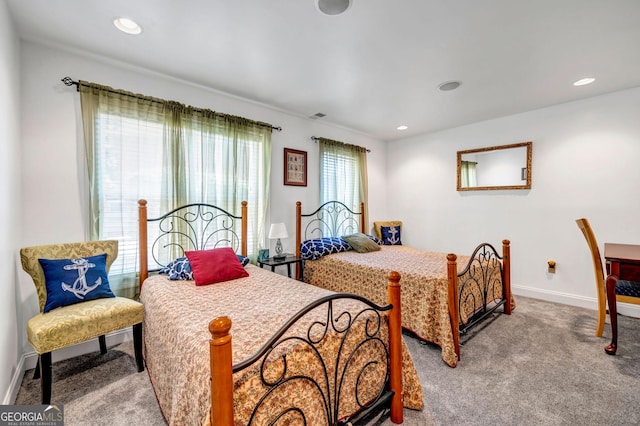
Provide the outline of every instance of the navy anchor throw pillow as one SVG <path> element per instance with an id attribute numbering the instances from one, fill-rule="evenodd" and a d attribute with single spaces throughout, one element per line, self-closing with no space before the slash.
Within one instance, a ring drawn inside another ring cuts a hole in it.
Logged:
<path id="1" fill-rule="evenodd" d="M 389 226 L 391 227 L 382 226 L 381 229 L 382 238 L 384 245 L 402 245 L 401 238 L 401 226 Z"/>
<path id="2" fill-rule="evenodd" d="M 66 306 L 81 302 L 101 298 L 116 297 L 110 288 L 106 268 L 106 253 L 85 258 L 67 259 L 38 259 L 44 271 L 47 293 L 47 297 L 44 309 L 45 313 L 59 307 Z"/>

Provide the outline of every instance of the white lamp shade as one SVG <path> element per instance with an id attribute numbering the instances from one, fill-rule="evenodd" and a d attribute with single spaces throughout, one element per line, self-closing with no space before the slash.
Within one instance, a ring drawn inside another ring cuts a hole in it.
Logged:
<path id="1" fill-rule="evenodd" d="M 288 236 L 287 230 L 285 224 L 283 223 L 273 223 L 275 224 L 271 224 L 271 225 L 268 238 L 271 239 L 283 238 L 287 238 Z"/>

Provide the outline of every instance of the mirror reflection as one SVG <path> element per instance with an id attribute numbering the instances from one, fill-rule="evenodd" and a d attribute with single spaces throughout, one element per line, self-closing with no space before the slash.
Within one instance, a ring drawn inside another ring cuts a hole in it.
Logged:
<path id="1" fill-rule="evenodd" d="M 531 161 L 532 141 L 514 144 L 475 149 L 457 152 L 457 191 L 475 190 L 531 189 Z"/>

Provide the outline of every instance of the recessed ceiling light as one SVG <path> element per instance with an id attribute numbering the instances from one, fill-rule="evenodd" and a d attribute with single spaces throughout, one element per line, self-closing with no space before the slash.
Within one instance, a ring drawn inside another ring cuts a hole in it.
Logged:
<path id="1" fill-rule="evenodd" d="M 573 85 L 576 86 L 581 86 L 590 84 L 594 82 L 595 80 L 595 78 L 587 77 L 589 78 L 584 78 L 574 82 Z"/>
<path id="2" fill-rule="evenodd" d="M 397 130 L 401 130 L 400 131 L 408 129 L 408 126 L 404 125 L 401 125 L 397 127 Z"/>
<path id="3" fill-rule="evenodd" d="M 450 82 L 445 82 L 440 84 L 437 88 L 441 91 L 449 91 L 457 89 L 461 84 L 461 82 L 457 81 L 448 81 Z"/>
<path id="4" fill-rule="evenodd" d="M 134 34 L 134 35 L 142 33 L 142 29 L 136 22 L 129 18 L 123 17 L 114 19 L 114 23 L 115 27 L 119 29 L 119 30 L 128 34 Z"/>
<path id="5" fill-rule="evenodd" d="M 332 16 L 341 14 L 348 10 L 351 6 L 352 0 L 315 0 L 316 6 L 320 12 L 326 15 Z"/>

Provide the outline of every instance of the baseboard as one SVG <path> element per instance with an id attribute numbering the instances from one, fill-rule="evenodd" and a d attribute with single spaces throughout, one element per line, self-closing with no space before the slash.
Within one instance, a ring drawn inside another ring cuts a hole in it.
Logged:
<path id="1" fill-rule="evenodd" d="M 0 404 L 3 405 L 9 405 L 14 403 L 16 399 L 18 391 L 21 385 L 24 374 L 25 368 L 24 369 L 25 356 L 23 355 L 19 360 L 10 384 L 4 397 L 4 398 Z"/>
<path id="2" fill-rule="evenodd" d="M 593 297 L 577 296 L 577 295 L 542 289 L 518 285 L 512 285 L 512 290 L 514 295 L 519 295 L 563 304 L 597 310 L 597 299 Z M 640 305 L 624 303 L 617 303 L 618 314 L 638 318 L 640 318 Z"/>
<path id="3" fill-rule="evenodd" d="M 31 351 L 21 355 L 9 388 L 1 404 L 6 405 L 14 404 L 24 376 L 25 371 L 35 368 L 38 357 L 37 353 Z M 78 344 L 52 352 L 52 363 L 66 359 L 71 358 L 99 350 L 99 346 L 98 339 L 97 338 Z M 126 341 L 133 340 L 131 327 L 126 329 L 120 330 L 107 335 L 106 340 L 108 347 L 116 346 Z"/>

